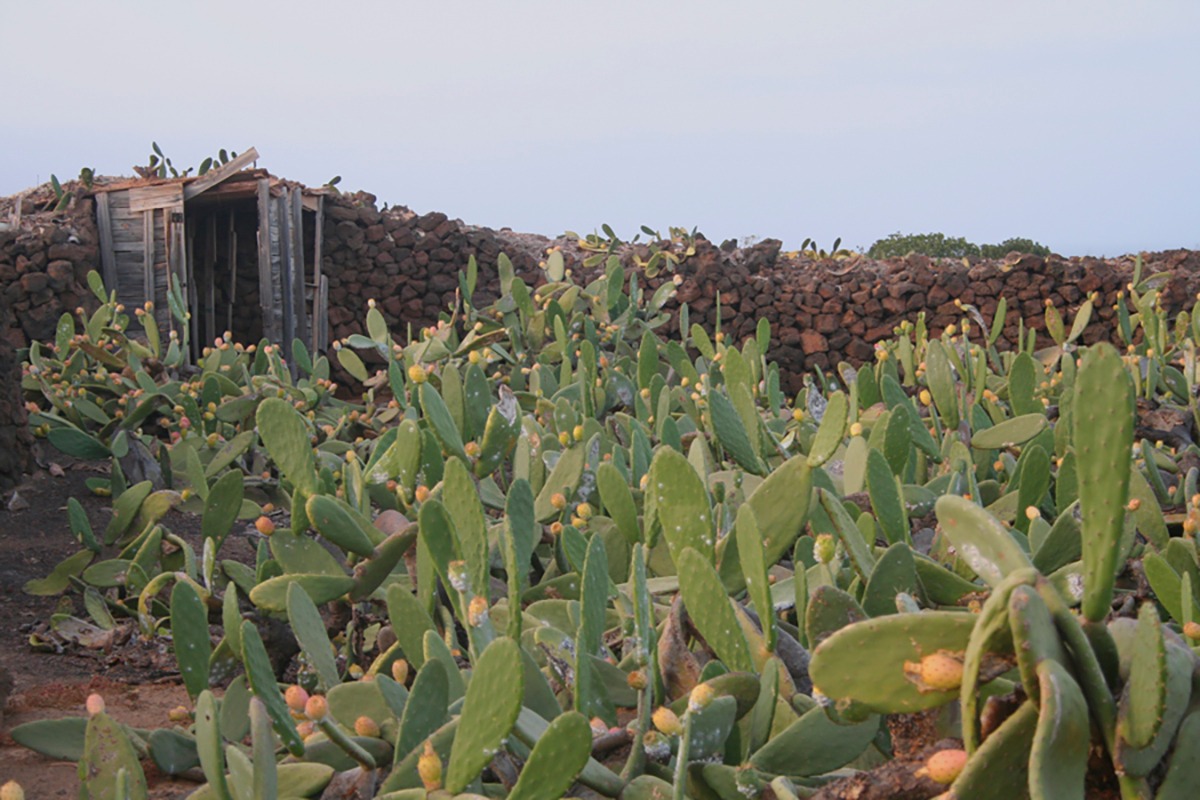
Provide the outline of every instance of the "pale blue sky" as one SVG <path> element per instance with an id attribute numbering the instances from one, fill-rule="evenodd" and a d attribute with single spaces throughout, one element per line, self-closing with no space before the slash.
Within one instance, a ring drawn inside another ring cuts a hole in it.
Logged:
<path id="1" fill-rule="evenodd" d="M 0 196 L 93 165 L 101 174 L 128 174 L 157 141 L 178 166 L 195 164 L 218 149 L 256 147 L 272 173 L 317 186 L 339 173 L 343 189 L 368 189 L 385 202 L 447 213 L 471 223 L 549 234 L 609 225 L 628 237 L 641 225 L 698 227 L 712 239 L 773 236 L 796 248 L 806 236 L 862 247 L 894 231 L 939 231 L 984 243 L 1026 235 L 1069 255 L 1200 246 L 1200 2 L 861 0 L 805 2 L 241 2 L 170 3 L 1 1 L 5 123 L 0 128 Z"/>

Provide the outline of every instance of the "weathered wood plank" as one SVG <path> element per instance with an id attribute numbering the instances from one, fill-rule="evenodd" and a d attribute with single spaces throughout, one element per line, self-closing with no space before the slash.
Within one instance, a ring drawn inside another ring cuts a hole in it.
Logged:
<path id="1" fill-rule="evenodd" d="M 143 262 L 143 287 L 144 297 L 148 300 L 156 300 L 154 289 L 154 266 L 156 250 L 155 243 L 154 218 L 156 212 L 152 210 L 143 211 L 143 251 L 144 255 Z"/>
<path id="2" fill-rule="evenodd" d="M 100 241 L 100 248 L 102 271 L 102 277 L 107 290 L 111 292 L 118 288 L 116 273 L 116 260 L 114 246 L 111 216 L 107 193 L 101 193 L 96 196 L 97 222 Z"/>
<path id="3" fill-rule="evenodd" d="M 271 202 L 269 180 L 264 178 L 258 181 L 258 244 L 259 298 L 262 317 L 263 335 L 274 340 L 279 339 L 275 333 L 275 307 L 273 303 L 272 276 L 271 262 L 272 254 L 270 230 Z"/>
<path id="4" fill-rule="evenodd" d="M 255 148 L 252 147 L 227 163 L 214 169 L 210 169 L 205 175 L 190 183 L 184 188 L 183 199 L 191 199 L 220 183 L 250 164 L 258 160 L 259 156 Z"/>
<path id="5" fill-rule="evenodd" d="M 292 255 L 291 276 L 292 306 L 295 317 L 294 336 L 302 341 L 307 341 L 309 328 L 307 310 L 305 306 L 305 260 L 303 226 L 303 214 L 302 195 L 299 190 L 293 190 L 291 200 L 291 230 L 292 238 L 290 251 Z"/>
<path id="6" fill-rule="evenodd" d="M 131 212 L 142 212 L 155 209 L 181 205 L 183 201 L 183 188 L 181 184 L 164 184 L 153 186 L 135 188 L 128 190 L 129 208 Z"/>
<path id="7" fill-rule="evenodd" d="M 296 336 L 295 317 L 291 280 L 294 273 L 292 267 L 294 256 L 291 245 L 290 224 L 290 190 L 285 189 L 282 194 L 274 203 L 274 212 L 278 221 L 279 258 L 278 284 L 280 292 L 280 307 L 282 311 L 282 343 L 288 343 Z"/>

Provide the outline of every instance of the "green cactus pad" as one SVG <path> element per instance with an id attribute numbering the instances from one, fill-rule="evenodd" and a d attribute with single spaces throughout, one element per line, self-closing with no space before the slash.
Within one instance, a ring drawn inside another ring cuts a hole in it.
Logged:
<path id="1" fill-rule="evenodd" d="M 214 541 L 214 552 L 218 551 L 236 520 L 241 509 L 244 495 L 244 480 L 242 472 L 238 470 L 232 470 L 221 476 L 211 488 L 205 501 L 201 527 L 202 535 Z"/>
<path id="2" fill-rule="evenodd" d="M 692 547 L 684 545 L 677 559 L 680 582 L 680 590 L 692 621 L 721 660 L 732 670 L 749 671 L 753 669 L 750 651 L 728 597 L 711 562 Z"/>
<path id="3" fill-rule="evenodd" d="M 1182 722 L 1176 735 L 1174 748 L 1166 775 L 1158 789 L 1155 800 L 1190 800 L 1195 796 L 1196 787 L 1200 782 L 1200 711 L 1192 711 Z"/>
<path id="4" fill-rule="evenodd" d="M 551 502 L 553 495 L 561 493 L 570 498 L 581 480 L 586 463 L 586 448 L 582 445 L 577 445 L 562 451 L 554 467 L 547 476 L 535 500 L 534 510 L 536 521 L 547 522 L 559 515 L 560 511 Z"/>
<path id="5" fill-rule="evenodd" d="M 923 657 L 943 650 L 960 653 L 966 649 L 975 621 L 974 615 L 945 611 L 928 611 L 917 614 L 899 614 L 865 620 L 841 629 L 820 644 L 813 653 L 809 671 L 815 687 L 837 704 L 852 702 L 878 713 L 907 713 L 940 706 L 956 698 L 958 689 L 938 690 L 919 685 L 905 669 L 906 663 L 919 663 Z"/>
<path id="6" fill-rule="evenodd" d="M 427 382 L 420 384 L 419 395 L 422 412 L 440 443 L 446 452 L 463 460 L 468 460 L 465 451 L 460 432 L 448 407 L 442 397 L 432 385 Z"/>
<path id="7" fill-rule="evenodd" d="M 374 554 L 375 545 L 383 538 L 379 531 L 370 532 L 366 529 L 374 527 L 344 501 L 338 498 L 317 494 L 308 498 L 306 505 L 306 512 L 311 523 L 322 536 L 343 550 L 364 557 L 369 557 Z"/>
<path id="8" fill-rule="evenodd" d="M 833 527 L 849 557 L 851 565 L 862 581 L 868 581 L 875 566 L 875 559 L 872 549 L 874 542 L 867 542 L 861 531 L 839 499 L 832 493 L 824 489 L 818 489 L 817 493 L 820 505 L 833 523 Z"/>
<path id="9" fill-rule="evenodd" d="M 458 732 L 455 737 L 445 777 L 445 788 L 452 793 L 461 792 L 487 765 L 511 731 L 521 709 L 523 668 L 519 645 L 511 639 L 497 638 L 486 648 L 475 665 L 464 703 Z"/>
<path id="10" fill-rule="evenodd" d="M 834 452 L 841 446 L 844 438 L 848 414 L 848 400 L 845 392 L 837 391 L 829 396 L 824 414 L 809 450 L 807 461 L 810 467 L 820 467 L 833 456 Z"/>
<path id="11" fill-rule="evenodd" d="M 609 515 L 613 520 L 624 537 L 633 545 L 641 540 L 641 532 L 636 505 L 628 483 L 616 466 L 609 462 L 604 462 L 597 468 L 596 477 L 601 499 Z"/>
<path id="12" fill-rule="evenodd" d="M 264 445 L 283 474 L 293 487 L 307 494 L 315 494 L 318 490 L 317 473 L 310 440 L 310 433 L 307 425 L 293 406 L 286 400 L 279 398 L 267 398 L 260 403 L 256 413 L 256 424 Z"/>
<path id="13" fill-rule="evenodd" d="M 937 516 L 943 533 L 954 545 L 959 554 L 974 571 L 988 584 L 995 587 L 1011 572 L 1031 566 L 1029 558 L 1017 543 L 992 515 L 974 503 L 961 497 L 947 495 L 940 498 L 936 505 Z"/>
<path id="14" fill-rule="evenodd" d="M 852 595 L 833 586 L 823 585 L 818 587 L 809 595 L 805 618 L 805 632 L 810 646 L 815 647 L 834 633 L 847 626 L 869 617 Z"/>
<path id="15" fill-rule="evenodd" d="M 1071 662 L 1061 642 L 1058 631 L 1046 605 L 1037 591 L 1031 586 L 1023 585 L 1014 588 L 1008 599 L 1008 615 L 1022 683 L 1027 695 L 1036 702 L 1040 703 L 1039 693 L 1041 685 L 1039 667 L 1043 661 L 1053 661 L 1064 666 L 1069 666 Z"/>
<path id="16" fill-rule="evenodd" d="M 194 699 L 204 690 L 208 688 L 209 678 L 209 661 L 212 649 L 208 625 L 208 611 L 195 588 L 187 581 L 181 580 L 176 582 L 171 595 L 171 624 L 174 653 L 186 688 L 190 697 Z"/>
<path id="17" fill-rule="evenodd" d="M 420 668 L 413 683 L 400 723 L 400 730 L 394 751 L 396 764 L 415 751 L 424 740 L 448 722 L 449 684 L 445 668 L 439 661 L 428 661 Z"/>
<path id="18" fill-rule="evenodd" d="M 647 495 L 654 495 L 654 508 L 671 552 L 672 559 L 679 568 L 682 551 L 687 548 L 695 549 L 709 565 L 713 562 L 715 547 L 712 513 L 707 490 L 693 467 L 682 454 L 672 448 L 662 447 L 655 455 L 650 467 Z"/>
<path id="19" fill-rule="evenodd" d="M 565 795 L 579 773 L 587 763 L 591 755 L 592 733 L 587 718 L 574 710 L 560 715 L 552 722 L 534 746 L 509 797 L 510 800 L 556 800 Z"/>
<path id="20" fill-rule="evenodd" d="M 880 527 L 889 544 L 911 541 L 910 527 L 902 496 L 891 468 L 883 454 L 879 450 L 870 449 L 867 459 L 866 480 L 871 506 Z"/>
<path id="21" fill-rule="evenodd" d="M 249 682 L 255 696 L 263 702 L 285 747 L 294 755 L 299 756 L 304 754 L 305 748 L 285 701 L 276 681 L 271 663 L 258 631 L 251 621 L 243 621 L 242 628 L 243 660 Z"/>
<path id="22" fill-rule="evenodd" d="M 87 724 L 83 753 L 78 765 L 78 775 L 82 785 L 80 797 L 86 800 L 146 800 L 148 796 L 147 783 L 139 762 L 138 755 L 125 729 L 103 711 L 91 716 Z M 125 793 L 117 793 L 118 772 L 124 772 Z"/>
<path id="23" fill-rule="evenodd" d="M 1073 438 L 1077 460 L 1080 507 L 1083 517 L 1081 531 L 1085 572 L 1083 614 L 1089 620 L 1100 621 L 1107 615 L 1112 597 L 1120 541 L 1123 533 L 1126 500 L 1130 475 L 1129 463 L 1133 438 L 1134 406 L 1133 390 L 1120 356 L 1111 345 L 1098 344 L 1086 353 L 1076 379 L 1073 405 L 1074 425 Z"/>
<path id="24" fill-rule="evenodd" d="M 753 510 L 763 542 L 766 564 L 774 564 L 791 551 L 796 539 L 805 526 L 812 494 L 812 471 L 805 457 L 794 456 L 772 471 L 749 495 L 747 502 Z"/>
<path id="25" fill-rule="evenodd" d="M 971 447 L 983 450 L 1004 449 L 1024 444 L 1033 439 L 1048 428 L 1048 421 L 1042 412 L 1018 416 L 977 432 L 971 437 Z"/>
<path id="26" fill-rule="evenodd" d="M 1152 603 L 1144 603 L 1140 609 L 1133 645 L 1127 688 L 1119 708 L 1118 732 L 1123 742 L 1131 747 L 1140 749 L 1148 746 L 1157 734 L 1163 721 L 1167 697 L 1167 661 L 1166 646 L 1159 618 Z"/>
<path id="27" fill-rule="evenodd" d="M 1066 667 L 1056 661 L 1048 660 L 1039 663 L 1036 670 L 1039 686 L 1040 708 L 1029 761 L 1029 791 L 1033 800 L 1083 800 L 1090 741 L 1089 717 L 1087 703 L 1080 688 Z"/>
<path id="28" fill-rule="evenodd" d="M 354 579 L 347 576 L 304 574 L 287 574 L 268 579 L 256 585 L 250 593 L 250 599 L 257 607 L 268 611 L 283 612 L 287 610 L 287 595 L 292 584 L 298 584 L 317 605 L 322 604 L 346 595 L 355 586 Z"/>
<path id="29" fill-rule="evenodd" d="M 740 563 L 749 595 L 762 626 L 766 650 L 771 653 L 775 650 L 776 633 L 774 622 L 774 610 L 761 535 L 751 506 L 744 504 L 737 510 L 735 534 Z"/>
<path id="30" fill-rule="evenodd" d="M 820 706 L 808 711 L 751 756 L 749 764 L 767 773 L 792 777 L 807 777 L 819 775 L 843 767 L 862 754 L 875 738 L 880 728 L 880 717 L 875 714 L 856 724 L 844 725 L 834 723 Z"/>
<path id="31" fill-rule="evenodd" d="M 333 655 L 332 646 L 327 635 L 325 624 L 316 605 L 306 591 L 297 583 L 291 583 L 288 588 L 286 598 L 286 609 L 293 633 L 308 662 L 316 671 L 319 681 L 319 688 L 326 692 L 340 683 L 340 678 Z"/>
<path id="32" fill-rule="evenodd" d="M 1025 795 L 1029 787 L 1029 759 L 1038 721 L 1038 709 L 1032 701 L 1027 701 L 1002 723 L 971 756 L 960 774 L 951 787 L 949 793 L 950 800 L 1011 800 Z"/>
<path id="33" fill-rule="evenodd" d="M 862 605 L 864 610 L 873 617 L 896 613 L 896 596 L 902 592 L 914 597 L 922 594 L 921 587 L 917 574 L 912 551 L 908 545 L 899 541 L 888 548 L 875 564 L 863 594 Z"/>
<path id="34" fill-rule="evenodd" d="M 445 465 L 442 496 L 447 503 L 447 509 L 453 522 L 454 528 L 462 550 L 462 557 L 466 560 L 472 593 L 487 598 L 489 589 L 487 532 L 483 511 L 475 484 L 463 462 L 457 458 L 450 458 Z"/>

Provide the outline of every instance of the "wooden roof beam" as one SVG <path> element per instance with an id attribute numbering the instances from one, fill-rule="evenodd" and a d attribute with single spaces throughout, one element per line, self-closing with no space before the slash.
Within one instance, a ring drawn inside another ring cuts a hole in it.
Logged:
<path id="1" fill-rule="evenodd" d="M 252 147 L 227 163 L 209 171 L 204 175 L 184 187 L 184 201 L 189 200 L 226 180 L 247 166 L 258 160 L 259 156 L 255 148 Z"/>

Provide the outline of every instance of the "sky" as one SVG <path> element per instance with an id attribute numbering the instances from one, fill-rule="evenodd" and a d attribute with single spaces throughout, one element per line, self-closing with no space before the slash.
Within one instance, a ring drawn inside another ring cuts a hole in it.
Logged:
<path id="1" fill-rule="evenodd" d="M 318 186 L 340 174 L 340 190 L 366 189 L 388 204 L 444 213 L 468 223 L 547 234 L 592 232 L 605 222 L 626 239 L 642 226 L 697 228 L 712 240 L 775 237 L 794 250 L 807 238 L 861 249 L 894 232 L 940 232 L 984 244 L 1027 236 L 1065 255 L 1108 255 L 1200 245 L 1200 4 L 1194 1 L 1047 0 L 987 3 L 968 0 L 580 1 L 308 2 L 0 2 L 0 53 L 4 53 L 4 122 L 0 127 L 0 197 L 90 165 L 100 174 L 129 175 L 156 141 L 177 166 L 195 165 L 218 150 L 258 149 L 262 166 L 279 176 Z"/>

